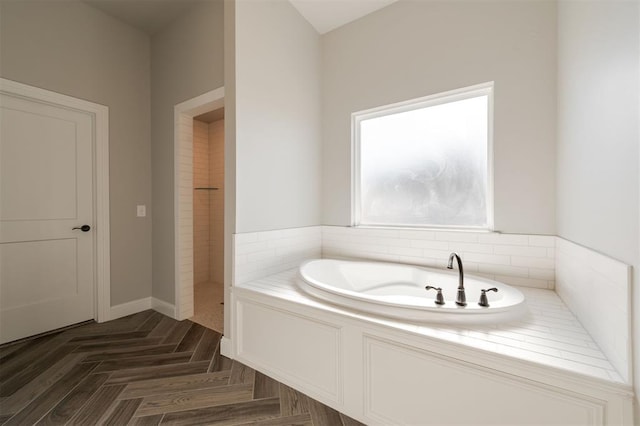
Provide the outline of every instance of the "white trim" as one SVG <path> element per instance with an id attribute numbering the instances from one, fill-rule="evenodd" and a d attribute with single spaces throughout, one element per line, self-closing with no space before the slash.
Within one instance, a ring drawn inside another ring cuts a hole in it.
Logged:
<path id="1" fill-rule="evenodd" d="M 220 353 L 225 356 L 229 358 L 234 359 L 235 355 L 233 351 L 233 347 L 232 340 L 228 337 L 224 336 L 221 338 L 220 347 Z"/>
<path id="2" fill-rule="evenodd" d="M 193 137 L 184 133 L 180 123 L 185 119 L 189 119 L 208 111 L 224 107 L 224 86 L 175 105 L 174 110 L 174 228 L 175 248 L 174 253 L 175 275 L 175 319 L 182 320 L 193 316 L 193 270 L 189 271 L 184 270 L 181 260 L 185 256 L 193 258 L 192 248 L 185 247 L 184 241 L 192 241 L 192 227 L 186 226 L 183 232 L 180 225 L 184 222 L 193 224 L 193 213 L 190 207 L 181 212 L 181 198 L 183 203 L 187 202 L 192 199 L 192 191 L 187 194 L 182 194 L 180 189 L 183 175 L 192 173 L 192 163 L 184 164 L 180 162 L 181 155 L 185 149 L 192 147 L 193 143 Z"/>
<path id="3" fill-rule="evenodd" d="M 93 205 L 94 215 L 93 229 L 95 230 L 94 251 L 94 263 L 95 267 L 94 276 L 95 300 L 94 319 L 99 322 L 111 320 L 110 288 L 110 266 L 109 187 L 109 110 L 106 106 L 43 89 L 16 82 L 11 80 L 0 78 L 0 92 L 15 96 L 18 96 L 91 114 L 94 119 L 94 165 L 93 169 L 94 195 Z"/>
<path id="4" fill-rule="evenodd" d="M 359 225 L 360 211 L 360 193 L 361 191 L 359 179 L 360 171 L 360 135 L 358 122 L 360 121 L 356 117 L 356 113 L 352 113 L 351 118 L 351 171 L 350 175 L 351 203 L 351 215 L 350 224 L 355 227 Z"/>
<path id="5" fill-rule="evenodd" d="M 178 104 L 174 107 L 176 111 L 192 117 L 220 108 L 224 106 L 224 87 L 218 88 Z"/>
<path id="6" fill-rule="evenodd" d="M 494 81 L 484 83 L 418 98 L 395 103 L 357 112 L 351 113 L 351 225 L 354 226 L 433 229 L 448 230 L 473 230 L 490 231 L 494 230 L 494 186 L 493 153 L 493 101 Z M 467 99 L 480 96 L 488 96 L 487 113 L 488 117 L 487 138 L 487 177 L 486 200 L 487 226 L 424 225 L 392 224 L 387 223 L 381 224 L 371 223 L 361 224 L 361 192 L 360 171 L 361 165 L 360 142 L 360 121 L 385 116 Z"/>
<path id="7" fill-rule="evenodd" d="M 111 321 L 112 320 L 120 318 L 140 312 L 147 310 L 152 308 L 152 298 L 150 297 L 140 299 L 136 300 L 117 305 L 111 307 L 110 312 Z"/>
<path id="8" fill-rule="evenodd" d="M 152 309 L 162 314 L 173 318 L 175 315 L 175 309 L 174 305 L 153 297 L 148 297 L 136 300 L 110 307 L 110 318 L 113 320 L 147 310 Z"/>
<path id="9" fill-rule="evenodd" d="M 156 311 L 171 318 L 175 318 L 175 306 L 169 303 L 154 297 L 151 300 L 151 308 Z"/>
<path id="10" fill-rule="evenodd" d="M 493 141 L 494 133 L 494 81 L 485 84 L 490 88 L 487 95 L 488 97 L 488 109 L 487 111 L 488 117 L 487 153 L 487 192 L 486 196 L 487 210 L 487 221 L 488 231 L 495 231 L 495 216 L 494 179 L 494 145 Z"/>
<path id="11" fill-rule="evenodd" d="M 475 85 L 421 97 L 360 111 L 352 113 L 352 117 L 357 116 L 360 120 L 373 118 L 387 115 L 391 112 L 396 113 L 410 111 L 427 106 L 432 106 L 485 95 L 494 88 L 494 82 L 491 81 Z"/>

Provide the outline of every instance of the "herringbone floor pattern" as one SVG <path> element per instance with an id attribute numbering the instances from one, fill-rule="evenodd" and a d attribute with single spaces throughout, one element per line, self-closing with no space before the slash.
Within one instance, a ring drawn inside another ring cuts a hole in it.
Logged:
<path id="1" fill-rule="evenodd" d="M 240 363 L 231 360 L 219 354 L 220 334 L 188 320 L 179 322 L 153 311 L 147 311 L 102 324 L 90 323 L 51 334 L 0 347 L 0 424 L 13 425 L 95 425 L 195 425 L 205 424 L 228 425 L 277 425 L 352 426 L 360 423 Z"/>

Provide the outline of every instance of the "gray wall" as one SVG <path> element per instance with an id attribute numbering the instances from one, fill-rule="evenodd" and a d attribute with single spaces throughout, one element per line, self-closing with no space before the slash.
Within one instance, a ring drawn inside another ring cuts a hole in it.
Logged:
<path id="1" fill-rule="evenodd" d="M 557 217 L 558 235 L 634 266 L 634 363 L 636 390 L 636 419 L 640 422 L 640 297 L 638 273 L 640 266 L 639 156 L 640 134 L 640 2 L 574 2 L 564 1 L 559 4 L 558 72 Z"/>
<path id="2" fill-rule="evenodd" d="M 351 113 L 361 110 L 489 81 L 495 81 L 494 150 L 495 230 L 513 233 L 555 234 L 555 175 L 556 53 L 556 6 L 554 2 L 401 1 L 323 36 L 323 224 L 350 225 L 350 217 Z"/>
<path id="3" fill-rule="evenodd" d="M 258 2 L 236 1 L 235 37 L 236 123 L 236 232 L 246 232 L 314 225 L 320 224 L 321 147 L 320 130 L 320 38 L 313 28 L 287 1 L 267 0 Z"/>
<path id="4" fill-rule="evenodd" d="M 224 4 L 220 1 L 203 1 L 189 11 L 169 26 L 153 36 L 151 42 L 151 119 L 153 194 L 153 296 L 169 303 L 174 303 L 175 294 L 174 263 L 174 124 L 174 105 L 220 87 L 224 85 L 223 52 L 223 25 Z"/>
<path id="5" fill-rule="evenodd" d="M 150 122 L 149 39 L 147 35 L 78 1 L 67 0 L 63 1 L 0 1 L 0 75 L 4 78 L 109 106 L 110 158 L 111 297 L 111 304 L 115 305 L 149 296 L 151 292 L 151 219 L 136 217 L 136 204 L 151 205 Z"/>

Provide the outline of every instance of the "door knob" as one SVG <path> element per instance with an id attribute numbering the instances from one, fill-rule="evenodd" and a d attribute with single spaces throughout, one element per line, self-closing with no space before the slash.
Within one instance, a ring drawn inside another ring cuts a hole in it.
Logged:
<path id="1" fill-rule="evenodd" d="M 84 232 L 88 232 L 91 228 L 90 226 L 85 224 L 79 227 L 75 227 L 71 229 L 73 230 L 78 230 L 78 229 Z"/>

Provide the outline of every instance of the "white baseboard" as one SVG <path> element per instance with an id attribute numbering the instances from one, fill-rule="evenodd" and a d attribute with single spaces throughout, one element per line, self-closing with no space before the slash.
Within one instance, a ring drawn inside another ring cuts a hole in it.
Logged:
<path id="1" fill-rule="evenodd" d="M 234 359 L 233 348 L 232 342 L 230 338 L 223 336 L 220 343 L 220 350 L 221 354 L 229 358 Z"/>
<path id="2" fill-rule="evenodd" d="M 169 303 L 159 299 L 155 298 L 150 298 L 152 299 L 151 304 L 152 309 L 160 313 L 175 319 L 176 318 L 175 305 Z"/>
<path id="3" fill-rule="evenodd" d="M 145 310 L 152 309 L 171 318 L 175 318 L 175 309 L 174 305 L 153 297 L 148 297 L 110 307 L 110 319 L 112 320 L 137 313 Z"/>
<path id="4" fill-rule="evenodd" d="M 147 310 L 152 308 L 152 297 L 147 297 L 117 305 L 110 308 L 110 320 L 118 319 L 119 318 Z"/>

